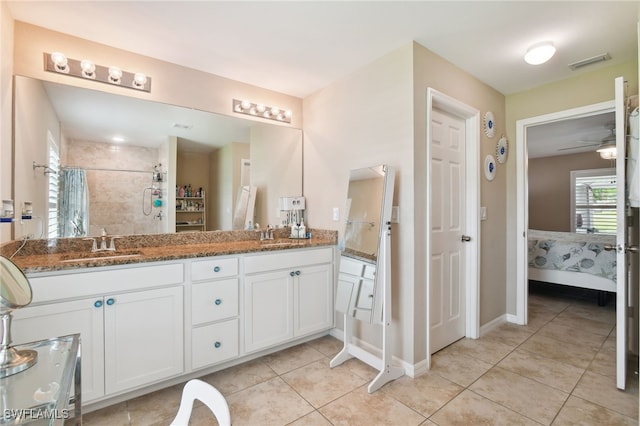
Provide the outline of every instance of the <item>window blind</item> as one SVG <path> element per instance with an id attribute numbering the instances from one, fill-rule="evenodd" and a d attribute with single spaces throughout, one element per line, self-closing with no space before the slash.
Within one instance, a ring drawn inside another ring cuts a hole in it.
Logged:
<path id="1" fill-rule="evenodd" d="M 585 233 L 615 234 L 617 225 L 616 214 L 616 199 L 617 195 L 616 184 L 616 175 L 609 172 L 600 174 L 590 173 L 584 176 L 577 174 L 573 177 L 575 232 Z"/>

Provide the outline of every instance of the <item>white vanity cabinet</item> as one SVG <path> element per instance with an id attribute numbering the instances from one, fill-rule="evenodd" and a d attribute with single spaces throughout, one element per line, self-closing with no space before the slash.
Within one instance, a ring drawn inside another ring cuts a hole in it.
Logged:
<path id="1" fill-rule="evenodd" d="M 329 329 L 333 326 L 333 248 L 323 248 L 299 250 L 265 254 L 247 255 L 244 259 L 244 315 L 245 351 L 249 353 L 277 345 L 293 338 L 300 337 Z"/>
<path id="2" fill-rule="evenodd" d="M 34 296 L 34 305 L 13 312 L 12 336 L 15 344 L 75 333 L 81 333 L 82 357 L 82 380 L 83 402 L 87 402 L 184 373 L 183 352 L 183 267 L 181 263 L 74 273 L 59 275 L 29 277 Z"/>
<path id="3" fill-rule="evenodd" d="M 191 262 L 191 325 L 191 367 L 195 370 L 239 356 L 239 286 L 238 269 L 239 261 L 237 257 L 215 258 Z"/>

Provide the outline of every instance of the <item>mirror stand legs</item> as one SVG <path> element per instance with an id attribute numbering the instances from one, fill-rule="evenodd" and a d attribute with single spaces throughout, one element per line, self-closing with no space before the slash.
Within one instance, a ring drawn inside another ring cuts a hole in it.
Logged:
<path id="1" fill-rule="evenodd" d="M 352 331 L 354 319 L 351 315 L 344 314 L 344 344 L 343 348 L 330 362 L 330 367 L 333 368 L 340 365 L 349 359 L 355 357 L 376 369 L 380 371 L 368 387 L 368 392 L 373 393 L 385 384 L 404 375 L 404 369 L 399 367 L 392 366 L 392 359 L 391 346 L 387 340 L 389 336 L 387 332 L 390 327 L 390 323 L 386 321 L 382 324 L 383 328 L 383 339 L 382 358 L 377 357 L 369 352 L 352 343 Z"/>

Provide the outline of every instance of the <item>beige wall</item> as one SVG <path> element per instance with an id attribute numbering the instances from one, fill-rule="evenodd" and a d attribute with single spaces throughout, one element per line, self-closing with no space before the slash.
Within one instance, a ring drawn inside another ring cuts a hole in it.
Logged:
<path id="1" fill-rule="evenodd" d="M 303 176 L 302 167 L 303 147 L 300 143 L 300 135 L 278 127 L 257 126 L 251 129 L 250 158 L 254 159 L 261 158 L 270 161 L 252 161 L 250 175 L 250 185 L 257 187 L 255 209 L 255 217 L 267 222 L 258 224 L 264 229 L 269 225 L 275 226 L 280 225 L 279 210 L 279 197 L 303 196 L 303 183 L 298 177 Z"/>
<path id="2" fill-rule="evenodd" d="M 571 189 L 570 172 L 574 170 L 583 170 L 615 167 L 615 163 L 609 160 L 604 160 L 595 152 L 591 152 L 534 159 L 528 159 L 529 228 L 533 229 L 566 232 L 571 232 L 570 214 L 571 210 Z"/>
<path id="3" fill-rule="evenodd" d="M 13 154 L 12 149 L 12 86 L 13 64 L 13 48 L 14 40 L 13 31 L 14 23 L 8 8 L 5 2 L 0 2 L 0 199 L 12 199 L 12 158 Z M 0 223 L 0 243 L 10 240 L 12 238 L 11 225 L 6 223 Z"/>
<path id="4" fill-rule="evenodd" d="M 217 200 L 215 204 L 209 203 L 209 207 L 208 220 L 212 221 L 208 227 L 211 230 L 231 230 L 233 223 L 233 214 L 240 184 L 241 172 L 241 160 L 250 158 L 250 144 L 234 142 L 226 145 L 210 154 L 211 171 L 210 180 L 211 192 L 206 196 L 213 200 Z"/>
<path id="5" fill-rule="evenodd" d="M 30 235 L 37 238 L 47 238 L 43 233 L 48 207 L 48 179 L 56 177 L 44 173 L 44 169 L 40 168 L 34 170 L 32 166 L 33 162 L 43 165 L 49 164 L 48 159 L 48 138 L 49 133 L 57 145 L 62 150 L 61 132 L 58 118 L 53 108 L 41 82 L 32 79 L 20 78 L 16 80 L 16 90 L 25 95 L 17 97 L 15 104 L 15 118 L 16 122 L 15 133 L 16 144 L 14 148 L 15 162 L 26 166 L 14 169 L 16 181 L 21 183 L 16 188 L 13 196 L 16 214 L 20 212 L 24 201 L 31 201 L 33 205 L 33 219 L 29 221 L 15 221 L 14 226 L 15 240 L 25 235 Z M 33 116 L 41 117 L 34 124 Z"/>
<path id="6" fill-rule="evenodd" d="M 426 358 L 426 324 L 425 215 L 427 175 L 425 152 L 426 116 L 426 89 L 432 87 L 484 112 L 490 110 L 495 113 L 498 135 L 504 131 L 504 96 L 416 43 L 411 43 L 389 54 L 345 78 L 304 99 L 305 126 L 304 165 L 305 196 L 309 199 L 308 219 L 313 226 L 344 232 L 344 207 L 350 170 L 380 164 L 387 164 L 397 169 L 394 204 L 400 207 L 399 224 L 392 227 L 392 251 L 393 333 L 394 355 L 412 364 L 418 364 Z M 481 322 L 485 323 L 505 314 L 505 245 L 504 234 L 506 177 L 503 172 L 504 168 L 499 168 L 494 182 L 481 181 L 481 202 L 489 207 L 489 219 L 482 224 Z M 375 345 L 379 345 L 379 330 L 361 324 L 359 336 Z M 482 137 L 481 157 L 495 151 L 496 139 Z M 331 220 L 332 207 L 341 207 L 341 219 L 338 223 Z"/>
<path id="7" fill-rule="evenodd" d="M 523 147 L 516 145 L 516 122 L 522 119 L 534 117 L 587 105 L 614 100 L 614 79 L 619 76 L 624 76 L 628 83 L 628 94 L 638 93 L 638 59 L 623 64 L 603 68 L 589 72 L 587 69 L 573 78 L 535 88 L 531 90 L 506 96 L 506 131 L 511 150 L 509 156 L 513 159 Z M 507 219 L 506 223 L 507 239 L 507 313 L 516 315 L 516 198 L 516 168 L 515 161 L 508 161 L 506 173 L 507 177 Z"/>

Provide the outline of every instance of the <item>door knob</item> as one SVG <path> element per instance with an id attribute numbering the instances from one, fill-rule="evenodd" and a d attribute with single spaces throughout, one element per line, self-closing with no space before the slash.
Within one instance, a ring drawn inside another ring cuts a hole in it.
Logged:
<path id="1" fill-rule="evenodd" d="M 605 251 L 617 251 L 617 247 L 615 245 L 609 244 L 605 244 L 603 247 Z"/>
<path id="2" fill-rule="evenodd" d="M 467 242 L 471 241 L 471 237 L 466 235 L 462 235 L 461 240 L 463 242 Z"/>
<path id="3" fill-rule="evenodd" d="M 630 252 L 636 254 L 640 251 L 639 250 L 638 246 L 627 246 L 625 250 L 625 252 Z"/>

